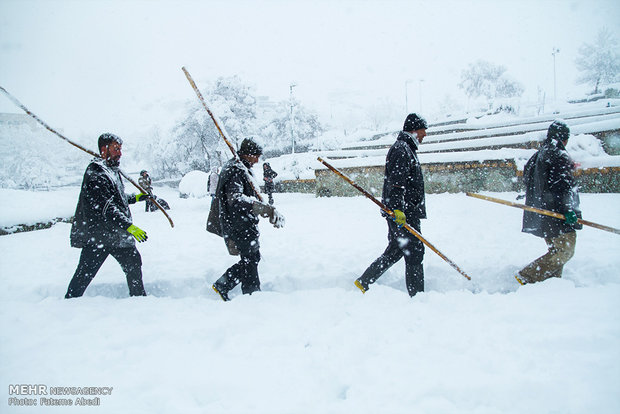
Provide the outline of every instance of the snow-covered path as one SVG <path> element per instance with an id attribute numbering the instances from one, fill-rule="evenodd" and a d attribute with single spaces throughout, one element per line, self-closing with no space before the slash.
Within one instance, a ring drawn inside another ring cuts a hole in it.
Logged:
<path id="1" fill-rule="evenodd" d="M 139 206 L 133 209 L 135 224 L 149 232 L 149 241 L 139 246 L 148 298 L 128 298 L 124 276 L 114 260 L 108 260 L 82 299 L 62 300 L 80 252 L 68 246 L 69 224 L 58 224 L 48 230 L 0 237 L 0 320 L 3 329 L 0 341 L 1 412 L 210 413 L 520 413 L 524 412 L 613 413 L 620 411 L 620 236 L 588 228 L 579 232 L 575 257 L 566 266 L 564 279 L 518 288 L 513 273 L 546 250 L 543 240 L 520 233 L 521 211 L 453 194 L 427 195 L 429 219 L 422 222 L 422 232 L 438 248 L 473 277 L 470 283 L 428 249 L 425 256 L 426 292 L 410 299 L 405 291 L 402 262 L 393 267 L 363 296 L 351 283 L 386 246 L 386 227 L 375 206 L 364 198 L 318 198 L 301 194 L 276 194 L 276 203 L 288 220 L 281 231 L 261 223 L 262 260 L 259 267 L 264 292 L 250 296 L 235 295 L 232 301 L 224 304 L 209 287 L 235 259 L 227 255 L 222 240 L 204 231 L 208 199 L 179 199 L 171 189 L 158 191 L 171 205 L 174 230 L 160 213 L 145 213 Z M 9 405 L 12 398 L 37 398 L 42 396 L 9 395 L 9 384 L 43 384 L 49 387 L 113 387 L 112 395 L 100 395 L 100 407 L 29 407 Z M 620 194 L 583 194 L 584 218 L 620 228 Z M 77 196 L 70 195 L 64 203 L 71 213 Z M 31 195 L 12 194 L 14 204 Z M 64 201 L 50 192 L 59 211 Z M 514 193 L 492 195 L 514 200 Z"/>

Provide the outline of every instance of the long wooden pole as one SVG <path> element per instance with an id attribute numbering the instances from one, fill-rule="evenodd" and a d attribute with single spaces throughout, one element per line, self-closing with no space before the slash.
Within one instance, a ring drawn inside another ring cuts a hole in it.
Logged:
<path id="1" fill-rule="evenodd" d="M 263 199 L 260 193 L 254 185 L 253 179 L 247 168 L 241 162 L 240 158 L 231 142 L 225 135 L 218 122 L 216 118 L 207 105 L 206 101 L 197 86 L 193 79 L 185 67 L 182 67 L 182 71 L 183 71 L 188 81 L 192 87 L 201 103 L 207 112 L 210 116 L 216 127 L 219 133 L 232 153 L 234 158 L 238 161 L 243 165 L 246 177 L 251 187 L 259 201 L 263 202 Z"/>
<path id="2" fill-rule="evenodd" d="M 394 219 L 394 212 L 386 206 L 344 174 L 324 160 L 320 157 L 317 157 L 318 161 L 325 165 L 329 169 L 349 183 L 383 210 L 387 214 Z M 402 226 L 411 233 L 434 252 L 468 280 L 472 278 L 464 272 L 460 267 L 442 253 L 419 233 L 419 232 L 406 223 Z"/>
<path id="3" fill-rule="evenodd" d="M 472 197 L 521 209 L 556 218 L 564 221 L 566 218 L 564 214 L 559 213 L 544 209 L 537 208 L 496 198 L 475 193 L 466 193 L 466 195 Z M 603 225 L 582 219 L 578 219 L 577 222 L 581 224 L 617 234 L 620 234 L 620 230 L 615 228 Z"/>
<path id="4" fill-rule="evenodd" d="M 50 126 L 36 115 L 29 110 L 18 100 L 4 88 L 0 86 L 0 90 L 17 106 L 21 108 L 24 112 L 30 116 L 49 131 L 53 133 L 60 138 L 77 148 L 97 158 L 101 158 L 101 155 L 94 152 L 74 142 L 66 137 Z M 119 169 L 120 174 L 138 189 L 142 193 L 146 193 L 148 192 L 121 170 Z M 171 226 L 174 227 L 174 223 L 163 207 L 153 198 L 152 201 L 165 216 L 168 220 Z"/>

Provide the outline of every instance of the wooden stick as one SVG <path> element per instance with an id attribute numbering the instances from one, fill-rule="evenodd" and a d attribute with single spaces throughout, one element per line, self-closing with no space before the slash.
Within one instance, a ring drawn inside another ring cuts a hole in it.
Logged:
<path id="1" fill-rule="evenodd" d="M 496 198 L 475 193 L 466 193 L 466 195 L 472 197 L 521 209 L 556 218 L 565 221 L 566 218 L 564 214 L 559 213 L 544 209 L 537 208 Z M 615 228 L 603 225 L 582 219 L 577 219 L 578 223 L 599 229 L 617 234 L 620 234 L 620 230 Z"/>
<path id="2" fill-rule="evenodd" d="M 231 151 L 233 155 L 233 157 L 243 165 L 246 177 L 251 187 L 259 201 L 263 202 L 263 199 L 259 192 L 254 185 L 253 179 L 248 169 L 241 162 L 240 158 L 231 142 L 227 139 L 214 115 L 208 107 L 204 98 L 195 83 L 193 79 L 185 67 L 182 67 L 182 71 L 184 72 L 187 79 L 194 90 L 199 99 L 203 106 L 210 116 L 216 127 L 220 135 L 223 139 Z"/>
<path id="3" fill-rule="evenodd" d="M 27 114 L 48 130 L 75 147 L 97 158 L 101 158 L 101 155 L 94 152 L 72 141 L 51 127 L 36 115 L 29 110 L 18 100 L 5 89 L 1 86 L 0 89 L 15 105 L 19 107 Z M 142 193 L 148 194 L 145 189 L 144 189 L 137 183 L 121 170 L 119 169 L 120 174 L 138 189 Z M 153 198 L 152 201 L 165 216 L 168 220 L 171 226 L 174 227 L 174 223 L 163 207 Z"/>
<path id="4" fill-rule="evenodd" d="M 394 212 L 357 184 L 344 174 L 324 160 L 320 156 L 316 159 L 350 184 L 372 201 L 391 217 L 394 218 Z M 411 233 L 440 257 L 461 274 L 467 279 L 471 281 L 471 277 L 466 274 L 461 268 L 443 254 L 417 231 L 406 223 L 402 226 Z"/>

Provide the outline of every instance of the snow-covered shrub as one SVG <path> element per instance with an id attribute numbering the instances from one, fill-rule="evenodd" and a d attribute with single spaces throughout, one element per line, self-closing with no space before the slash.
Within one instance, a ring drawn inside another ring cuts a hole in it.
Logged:
<path id="1" fill-rule="evenodd" d="M 181 180 L 179 184 L 179 190 L 181 198 L 187 198 L 191 197 L 198 198 L 206 197 L 208 194 L 207 188 L 208 178 L 208 174 L 202 171 L 191 171 L 184 176 Z"/>

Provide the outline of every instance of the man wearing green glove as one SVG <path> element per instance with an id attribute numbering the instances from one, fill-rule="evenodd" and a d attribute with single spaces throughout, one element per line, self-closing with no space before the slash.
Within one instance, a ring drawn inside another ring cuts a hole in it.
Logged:
<path id="1" fill-rule="evenodd" d="M 133 224 L 129 204 L 148 199 L 148 194 L 126 195 L 118 168 L 122 154 L 122 140 L 113 134 L 105 133 L 98 138 L 98 145 L 101 157 L 93 159 L 87 168 L 84 176 L 70 236 L 71 246 L 82 249 L 78 266 L 70 282 L 65 298 L 81 297 L 109 254 L 118 261 L 126 276 L 130 296 L 146 296 L 142 278 L 141 257 L 135 245 L 135 240 L 142 242 L 148 240 L 145 232 Z"/>
<path id="2" fill-rule="evenodd" d="M 402 227 L 406 223 L 420 232 L 420 219 L 426 218 L 424 183 L 421 166 L 416 153 L 419 145 L 426 135 L 427 124 L 425 120 L 413 112 L 407 116 L 403 128 L 387 154 L 382 197 L 385 205 L 393 211 L 394 217 L 387 217 L 388 229 L 388 245 L 384 253 L 369 266 L 359 279 L 355 280 L 355 285 L 364 293 L 369 289 L 369 285 L 375 282 L 383 273 L 404 256 L 406 268 L 405 282 L 409 295 L 413 297 L 416 293 L 424 291 L 424 273 L 422 264 L 424 253 L 424 246 L 422 242 Z"/>
<path id="3" fill-rule="evenodd" d="M 548 128 L 547 137 L 539 149 L 526 164 L 523 177 L 526 190 L 526 205 L 556 212 L 565 215 L 564 220 L 524 210 L 522 231 L 543 238 L 548 246 L 548 252 L 521 270 L 515 278 L 521 284 L 540 282 L 552 277 L 561 277 L 564 266 L 574 254 L 576 242 L 576 230 L 583 227 L 577 221 L 581 216 L 577 187 L 573 176 L 574 164 L 566 150 L 570 132 L 569 127 L 562 120 L 556 120 Z"/>

